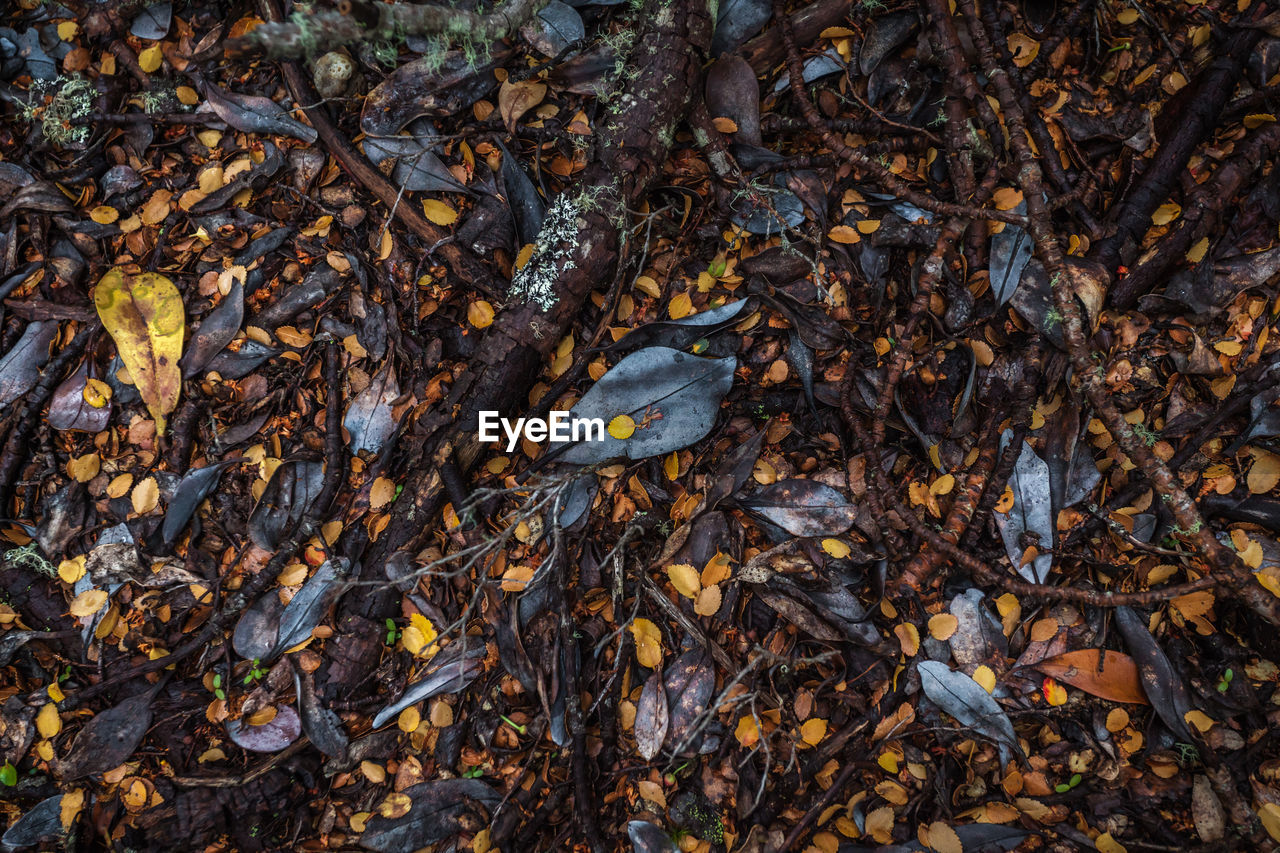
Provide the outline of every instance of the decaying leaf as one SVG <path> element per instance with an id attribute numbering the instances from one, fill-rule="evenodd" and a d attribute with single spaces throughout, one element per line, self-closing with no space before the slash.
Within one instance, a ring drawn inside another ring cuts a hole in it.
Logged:
<path id="1" fill-rule="evenodd" d="M 114 268 L 102 278 L 94 290 L 95 306 L 104 326 L 111 335 L 133 383 L 156 423 L 158 433 L 163 433 L 167 416 L 177 405 L 181 389 L 182 376 L 179 361 L 182 355 L 185 326 L 185 311 L 180 293 L 170 279 L 155 273 L 129 274 Z"/>

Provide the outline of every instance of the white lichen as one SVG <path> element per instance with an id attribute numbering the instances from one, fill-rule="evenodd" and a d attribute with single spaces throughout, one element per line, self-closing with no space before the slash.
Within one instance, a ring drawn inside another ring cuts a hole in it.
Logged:
<path id="1" fill-rule="evenodd" d="M 560 194 L 547 211 L 534 245 L 534 250 L 529 260 L 513 277 L 509 293 L 512 298 L 535 302 L 543 312 L 550 310 L 557 302 L 556 283 L 561 273 L 574 268 L 573 251 L 580 228 L 579 221 L 580 205 L 566 194 Z"/>

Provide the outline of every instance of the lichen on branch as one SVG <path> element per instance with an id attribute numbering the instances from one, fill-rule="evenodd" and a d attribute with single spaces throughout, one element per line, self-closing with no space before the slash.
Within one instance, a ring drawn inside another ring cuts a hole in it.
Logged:
<path id="1" fill-rule="evenodd" d="M 347 45 L 364 41 L 384 41 L 413 36 L 443 36 L 451 41 L 485 41 L 503 38 L 511 34 L 540 11 L 549 0 L 514 0 L 486 14 L 437 4 L 371 3 L 366 0 L 352 0 L 346 12 L 334 10 L 296 11 L 288 22 L 269 22 L 260 25 L 248 33 L 227 43 L 227 50 L 234 55 L 261 55 L 274 59 L 292 59 L 313 56 Z"/>

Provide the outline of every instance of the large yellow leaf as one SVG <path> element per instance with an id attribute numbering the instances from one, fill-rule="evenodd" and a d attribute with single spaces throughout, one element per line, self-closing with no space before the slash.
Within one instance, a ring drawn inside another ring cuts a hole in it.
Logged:
<path id="1" fill-rule="evenodd" d="M 168 278 L 153 272 L 129 276 L 114 268 L 102 278 L 94 290 L 95 305 L 105 327 L 116 343 L 121 358 L 160 432 L 165 430 L 165 418 L 176 407 L 181 389 L 181 372 L 179 361 L 182 354 L 185 324 L 184 306 L 178 290 Z"/>

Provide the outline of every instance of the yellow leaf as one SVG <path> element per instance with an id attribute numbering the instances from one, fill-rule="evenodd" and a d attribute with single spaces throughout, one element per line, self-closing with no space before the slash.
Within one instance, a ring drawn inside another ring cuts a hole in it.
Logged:
<path id="1" fill-rule="evenodd" d="M 655 668 L 661 664 L 662 658 L 661 634 L 657 625 L 650 620 L 643 618 L 636 618 L 630 627 L 636 646 L 636 654 L 638 662 L 643 666 L 650 668 Z"/>
<path id="2" fill-rule="evenodd" d="M 494 309 L 490 303 L 484 300 L 479 300 L 471 303 L 468 307 L 468 322 L 474 327 L 478 329 L 485 329 L 493 323 L 495 315 Z"/>
<path id="3" fill-rule="evenodd" d="M 701 616 L 711 616 L 718 612 L 721 606 L 722 598 L 720 587 L 716 585 L 704 587 L 698 594 L 694 606 L 695 613 Z"/>
<path id="4" fill-rule="evenodd" d="M 949 494 L 953 490 L 955 483 L 955 479 L 953 475 L 948 473 L 941 476 L 929 486 L 930 493 L 936 496 Z"/>
<path id="5" fill-rule="evenodd" d="M 1011 187 L 1001 187 L 993 193 L 992 200 L 995 206 L 999 210 L 1010 210 L 1014 208 L 1023 201 L 1023 193 L 1018 189 Z"/>
<path id="6" fill-rule="evenodd" d="M 415 707 L 411 706 L 401 711 L 397 719 L 397 726 L 402 732 L 410 733 L 416 730 L 420 724 L 421 720 L 420 712 Z"/>
<path id="7" fill-rule="evenodd" d="M 668 308 L 668 312 L 671 319 L 676 320 L 681 319 L 689 315 L 692 311 L 692 304 L 690 295 L 686 292 L 682 292 L 672 298 Z"/>
<path id="8" fill-rule="evenodd" d="M 629 415 L 619 415 L 611 420 L 607 428 L 609 435 L 618 440 L 624 440 L 628 438 L 635 432 L 636 426 L 634 421 Z"/>
<path id="9" fill-rule="evenodd" d="M 1012 33 L 1007 38 L 1007 45 L 1013 56 L 1014 64 L 1019 67 L 1024 67 L 1030 64 L 1035 58 L 1040 48 L 1039 42 L 1021 33 Z"/>
<path id="10" fill-rule="evenodd" d="M 62 728 L 62 723 L 55 704 L 51 702 L 42 706 L 36 718 L 36 727 L 41 736 L 47 739 L 54 737 L 60 733 Z"/>
<path id="11" fill-rule="evenodd" d="M 958 620 L 955 616 L 948 613 L 932 616 L 928 623 L 930 635 L 935 639 L 941 641 L 947 641 L 953 636 L 958 628 Z"/>
<path id="12" fill-rule="evenodd" d="M 1268 802 L 1261 805 L 1258 811 L 1259 818 L 1260 818 L 1264 828 L 1273 840 L 1280 841 L 1280 805 Z"/>
<path id="13" fill-rule="evenodd" d="M 76 789 L 63 794 L 59 804 L 60 814 L 60 822 L 64 830 L 69 830 L 83 807 L 85 800 L 85 792 L 81 789 Z"/>
<path id="14" fill-rule="evenodd" d="M 920 641 L 919 632 L 915 625 L 908 623 L 901 623 L 894 627 L 894 632 L 900 643 L 903 654 L 909 657 L 914 655 L 918 652 Z"/>
<path id="15" fill-rule="evenodd" d="M 1257 451 L 1256 460 L 1248 472 L 1247 483 L 1249 492 L 1256 495 L 1268 493 L 1280 483 L 1280 456 L 1263 451 Z"/>
<path id="16" fill-rule="evenodd" d="M 1115 840 L 1109 832 L 1099 835 L 1093 842 L 1099 853 L 1127 853 L 1127 849 L 1119 842 Z"/>
<path id="17" fill-rule="evenodd" d="M 154 477 L 149 477 L 136 484 L 131 493 L 131 501 L 134 511 L 139 515 L 144 515 L 155 509 L 158 503 L 159 491 L 157 482 Z"/>
<path id="18" fill-rule="evenodd" d="M 181 370 L 179 366 L 185 329 L 185 311 L 180 293 L 169 279 L 156 273 L 145 273 L 129 276 L 114 268 L 100 280 L 93 293 L 96 308 L 104 326 L 115 342 L 122 360 L 142 399 L 156 423 L 157 434 L 164 433 L 166 416 L 176 408 L 181 390 Z"/>
<path id="19" fill-rule="evenodd" d="M 96 223 L 101 224 L 110 224 L 116 222 L 119 218 L 119 211 L 112 207 L 107 205 L 101 205 L 92 209 L 89 213 L 90 218 Z"/>
<path id="20" fill-rule="evenodd" d="M 720 133 L 729 134 L 738 132 L 738 125 L 731 118 L 720 116 L 713 119 L 713 124 Z"/>
<path id="21" fill-rule="evenodd" d="M 686 598 L 694 599 L 701 589 L 701 585 L 698 571 L 692 565 L 684 564 L 675 564 L 667 567 L 667 573 L 676 591 Z"/>
<path id="22" fill-rule="evenodd" d="M 822 547 L 825 552 L 837 559 L 842 559 L 848 556 L 851 552 L 850 546 L 840 540 L 832 538 L 827 538 L 822 540 Z"/>
<path id="23" fill-rule="evenodd" d="M 1184 713 L 1184 720 L 1192 725 L 1202 734 L 1210 730 L 1214 724 L 1214 720 L 1202 711 L 1196 709 Z"/>
<path id="24" fill-rule="evenodd" d="M 1274 115 L 1265 113 L 1247 115 L 1244 119 L 1244 124 L 1247 129 L 1255 129 L 1261 125 L 1275 122 L 1276 118 Z"/>
<path id="25" fill-rule="evenodd" d="M 1158 226 L 1165 225 L 1179 217 L 1181 213 L 1181 207 L 1176 203 L 1171 202 L 1159 206 L 1152 216 L 1152 223 Z"/>
<path id="26" fill-rule="evenodd" d="M 526 80 L 514 83 L 506 79 L 501 85 L 498 99 L 499 111 L 504 123 L 510 132 L 515 133 L 515 123 L 527 111 L 541 102 L 547 93 L 547 86 L 535 80 Z"/>
<path id="27" fill-rule="evenodd" d="M 1139 19 L 1139 12 L 1135 9 L 1130 7 L 1122 10 L 1117 14 L 1116 18 L 1117 22 L 1123 25 L 1130 25 Z"/>
<path id="28" fill-rule="evenodd" d="M 860 235 L 868 235 L 874 233 L 879 229 L 881 222 L 879 219 L 864 219 L 857 222 L 856 227 Z"/>
<path id="29" fill-rule="evenodd" d="M 633 284 L 634 287 L 649 296 L 656 298 L 661 297 L 661 290 L 656 280 L 650 276 L 646 275 L 642 275 L 637 277 Z"/>
<path id="30" fill-rule="evenodd" d="M 980 665 L 975 670 L 971 677 L 977 683 L 990 694 L 994 689 L 996 684 L 996 677 L 993 671 L 987 665 Z"/>
<path id="31" fill-rule="evenodd" d="M 748 748 L 752 747 L 759 741 L 760 731 L 754 717 L 749 714 L 740 718 L 735 730 L 735 736 L 742 746 Z"/>
<path id="32" fill-rule="evenodd" d="M 811 746 L 817 746 L 826 735 L 828 728 L 828 721 L 824 719 L 812 718 L 804 722 L 800 728 L 802 740 L 807 744 Z"/>
<path id="33" fill-rule="evenodd" d="M 375 510 L 380 509 L 390 503 L 395 496 L 396 485 L 393 481 L 385 477 L 379 476 L 373 483 L 370 490 L 370 507 Z"/>
<path id="34" fill-rule="evenodd" d="M 531 259 L 536 247 L 532 242 L 524 245 L 517 254 L 514 264 L 514 270 L 521 270 Z"/>
<path id="35" fill-rule="evenodd" d="M 189 106 L 196 105 L 199 101 L 199 96 L 195 89 L 189 86 L 178 86 L 176 89 L 176 95 L 180 103 Z"/>
<path id="36" fill-rule="evenodd" d="M 963 846 L 955 830 L 945 822 L 935 821 L 929 825 L 923 834 L 928 847 L 937 853 L 963 853 Z"/>
<path id="37" fill-rule="evenodd" d="M 60 579 L 67 583 L 73 584 L 83 577 L 86 571 L 86 555 L 81 555 L 74 558 L 61 561 L 58 567 L 58 574 Z"/>
<path id="38" fill-rule="evenodd" d="M 79 618 L 86 618 L 98 612 L 107 601 L 108 595 L 106 591 L 97 589 L 90 589 L 79 594 L 71 603 L 69 609 L 70 615 Z"/>
<path id="39" fill-rule="evenodd" d="M 679 470 L 680 466 L 677 452 L 673 451 L 664 459 L 663 466 L 664 472 L 669 480 L 674 481 L 679 475 Z"/>
<path id="40" fill-rule="evenodd" d="M 74 39 L 78 33 L 80 28 L 78 23 L 74 21 L 63 21 L 58 24 L 56 30 L 59 38 L 63 41 L 70 41 Z"/>
<path id="41" fill-rule="evenodd" d="M 67 462 L 67 473 L 79 483 L 86 483 L 95 478 L 100 471 L 101 461 L 100 457 L 95 451 L 82 456 L 73 458 Z"/>
<path id="42" fill-rule="evenodd" d="M 1206 236 L 1197 241 L 1188 251 L 1185 256 L 1187 261 L 1191 263 L 1199 263 L 1204 257 L 1207 251 L 1210 239 Z"/>
<path id="43" fill-rule="evenodd" d="M 94 408 L 102 408 L 109 402 L 112 396 L 112 391 L 110 386 L 98 379 L 88 378 L 82 393 L 82 397 L 88 405 Z"/>
<path id="44" fill-rule="evenodd" d="M 855 229 L 844 225 L 837 225 L 828 232 L 828 238 L 837 243 L 842 244 L 855 244 L 860 242 L 861 237 Z"/>
<path id="45" fill-rule="evenodd" d="M 458 217 L 457 211 L 446 203 L 437 199 L 424 199 L 423 206 L 425 217 L 436 225 L 445 226 L 451 225 L 457 221 Z"/>
<path id="46" fill-rule="evenodd" d="M 143 71 L 149 74 L 153 73 L 159 69 L 163 60 L 163 56 L 160 44 L 156 44 L 142 50 L 138 55 L 138 59 L 139 65 Z"/>

